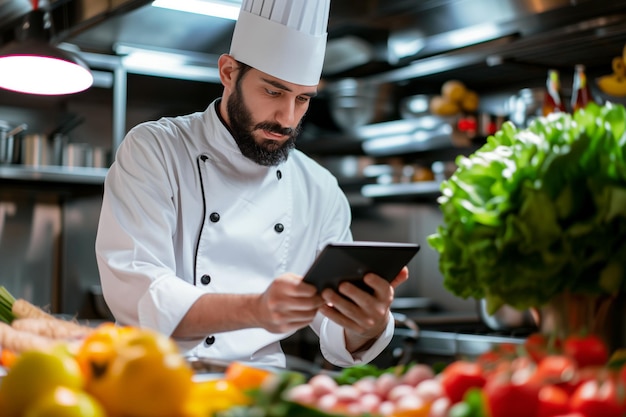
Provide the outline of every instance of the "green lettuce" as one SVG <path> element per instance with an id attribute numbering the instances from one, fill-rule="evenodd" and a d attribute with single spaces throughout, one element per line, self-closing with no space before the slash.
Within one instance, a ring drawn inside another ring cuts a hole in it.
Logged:
<path id="1" fill-rule="evenodd" d="M 626 112 L 625 106 L 608 103 L 602 106 L 592 104 L 574 114 L 559 113 L 536 119 L 526 128 L 518 128 L 509 121 L 479 149 L 468 157 L 460 156 L 456 159 L 457 168 L 453 175 L 443 183 L 438 201 L 443 215 L 443 223 L 427 241 L 439 254 L 439 266 L 444 278 L 444 286 L 453 293 L 464 298 L 486 298 L 491 313 L 504 303 L 520 309 L 545 305 L 556 295 L 564 292 L 592 294 L 616 294 L 623 290 L 626 265 Z"/>

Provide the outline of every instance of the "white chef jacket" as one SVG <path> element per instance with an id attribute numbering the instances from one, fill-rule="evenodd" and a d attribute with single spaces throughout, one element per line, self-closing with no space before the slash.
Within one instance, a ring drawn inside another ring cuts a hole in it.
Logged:
<path id="1" fill-rule="evenodd" d="M 351 241 L 349 205 L 335 178 L 325 169 L 298 150 L 292 151 L 287 161 L 272 167 L 261 166 L 243 156 L 232 136 L 218 115 L 216 101 L 203 112 L 140 124 L 127 134 L 107 175 L 96 241 L 96 254 L 104 297 L 118 323 L 152 328 L 170 336 L 196 299 L 206 293 L 262 293 L 274 278 L 286 272 L 303 275 L 323 247 L 330 242 Z M 229 361 L 238 360 L 273 366 L 285 366 L 285 357 L 279 342 L 290 334 L 273 334 L 259 327 L 207 335 L 203 340 L 177 341 L 185 354 Z M 321 352 L 328 361 L 338 366 L 347 366 L 371 361 L 387 346 L 393 336 L 394 321 L 391 317 L 384 333 L 370 348 L 355 358 L 346 350 L 342 327 L 318 314 L 311 326 L 320 339 Z"/>

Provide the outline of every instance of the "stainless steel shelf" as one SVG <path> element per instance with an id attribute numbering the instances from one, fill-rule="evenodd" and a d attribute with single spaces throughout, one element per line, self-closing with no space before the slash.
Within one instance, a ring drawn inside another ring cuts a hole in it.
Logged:
<path id="1" fill-rule="evenodd" d="M 361 188 L 361 192 L 365 197 L 374 198 L 405 197 L 434 197 L 440 194 L 441 183 L 437 181 L 422 181 L 418 182 L 402 183 L 380 184 L 369 184 L 365 185 Z"/>
<path id="2" fill-rule="evenodd" d="M 74 184 L 92 184 L 96 185 L 103 184 L 109 168 L 74 167 L 56 166 L 33 166 L 11 165 L 0 166 L 0 181 L 5 180 L 32 182 L 48 182 Z"/>
<path id="3" fill-rule="evenodd" d="M 525 338 L 506 335 L 490 334 L 468 334 L 430 330 L 422 330 L 417 341 L 416 350 L 419 354 L 433 354 L 457 357 L 475 357 L 494 348 L 495 347 L 504 343 L 509 343 L 519 345 L 524 343 Z"/>

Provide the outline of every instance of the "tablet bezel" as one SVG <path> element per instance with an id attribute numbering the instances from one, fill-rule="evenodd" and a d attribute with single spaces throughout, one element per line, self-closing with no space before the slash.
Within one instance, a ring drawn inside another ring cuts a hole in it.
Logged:
<path id="1" fill-rule="evenodd" d="M 304 276 L 304 281 L 317 287 L 319 293 L 327 287 L 337 291 L 338 284 L 347 280 L 370 294 L 374 291 L 362 281 L 366 273 L 372 272 L 391 282 L 398 274 L 404 266 L 408 264 L 420 249 L 420 244 L 414 243 L 360 241 L 354 242 L 330 243 L 322 250 Z"/>

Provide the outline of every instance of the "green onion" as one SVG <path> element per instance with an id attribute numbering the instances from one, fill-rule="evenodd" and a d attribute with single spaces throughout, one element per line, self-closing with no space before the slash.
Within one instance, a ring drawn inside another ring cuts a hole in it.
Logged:
<path id="1" fill-rule="evenodd" d="M 10 324 L 15 318 L 15 316 L 12 312 L 12 307 L 15 300 L 14 296 L 3 286 L 0 286 L 0 321 Z"/>

